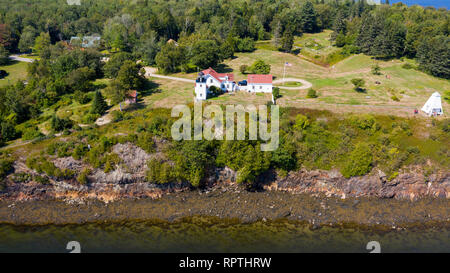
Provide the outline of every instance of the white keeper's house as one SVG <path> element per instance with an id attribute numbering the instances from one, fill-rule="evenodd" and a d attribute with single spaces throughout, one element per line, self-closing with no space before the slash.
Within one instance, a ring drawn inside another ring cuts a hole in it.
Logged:
<path id="1" fill-rule="evenodd" d="M 230 92 L 235 91 L 239 88 L 234 80 L 234 75 L 229 73 L 217 73 L 213 68 L 209 68 L 202 71 L 199 74 L 195 84 L 195 96 L 197 100 L 206 100 L 208 95 L 210 92 L 209 87 L 214 86 L 220 89 L 224 92 Z"/>
<path id="2" fill-rule="evenodd" d="M 251 74 L 248 76 L 248 80 L 241 81 L 237 84 L 234 80 L 234 75 L 230 73 L 217 73 L 213 68 L 209 68 L 200 72 L 195 82 L 195 96 L 196 100 L 206 100 L 211 93 L 209 87 L 214 86 L 220 89 L 224 92 L 232 92 L 240 90 L 245 91 L 251 92 L 255 92 L 272 93 L 272 75 L 255 74 Z"/>

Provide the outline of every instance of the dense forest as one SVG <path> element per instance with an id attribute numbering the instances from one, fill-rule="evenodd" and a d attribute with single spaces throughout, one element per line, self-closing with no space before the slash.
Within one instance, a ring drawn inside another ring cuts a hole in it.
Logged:
<path id="1" fill-rule="evenodd" d="M 175 1 L 145 0 L 127 1 L 83 0 L 80 5 L 68 5 L 65 0 L 45 0 L 31 1 L 20 0 L 16 1 L 0 1 L 0 44 L 9 52 L 26 52 L 41 47 L 35 43 L 45 41 L 44 34 L 48 34 L 51 43 L 69 39 L 73 36 L 98 34 L 102 36 L 105 49 L 128 52 L 149 64 L 157 63 L 166 73 L 178 69 L 212 66 L 223 59 L 232 56 L 235 51 L 252 51 L 254 41 L 272 39 L 283 51 L 290 51 L 292 47 L 292 36 L 329 29 L 334 29 L 333 37 L 337 45 L 353 53 L 361 52 L 381 58 L 388 58 L 405 56 L 418 59 L 423 69 L 437 76 L 446 78 L 450 77 L 449 56 L 449 12 L 445 9 L 423 8 L 418 6 L 408 7 L 402 4 L 374 6 L 362 1 L 348 0 L 344 1 L 332 0 L 235 0 L 231 1 L 217 0 L 193 1 L 189 0 Z M 172 43 L 166 44 L 167 39 L 177 40 L 181 47 L 175 47 Z"/>

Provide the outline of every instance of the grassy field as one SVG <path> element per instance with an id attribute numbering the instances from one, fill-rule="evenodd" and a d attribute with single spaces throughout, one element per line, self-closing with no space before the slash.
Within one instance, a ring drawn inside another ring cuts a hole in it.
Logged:
<path id="1" fill-rule="evenodd" d="M 432 93 L 437 91 L 442 94 L 450 88 L 450 81 L 434 77 L 414 69 L 406 69 L 401 66 L 410 60 L 379 61 L 361 54 L 352 56 L 330 67 L 324 67 L 305 60 L 295 55 L 264 49 L 258 49 L 251 53 L 236 53 L 236 58 L 227 60 L 216 69 L 219 72 L 231 72 L 235 74 L 235 80 L 242 80 L 248 76 L 240 73 L 239 68 L 242 64 L 250 65 L 256 60 L 260 59 L 271 65 L 271 73 L 276 80 L 283 77 L 284 62 L 290 62 L 292 67 L 286 67 L 286 77 L 305 79 L 313 84 L 313 88 L 318 91 L 319 97 L 315 99 L 306 99 L 307 90 L 281 90 L 282 97 L 278 100 L 278 104 L 284 106 L 305 107 L 319 109 L 330 109 L 337 112 L 374 112 L 379 113 L 381 108 L 390 114 L 411 116 L 415 108 L 420 109 Z M 157 80 L 160 92 L 144 99 L 148 101 L 154 101 L 148 105 L 156 106 L 170 105 L 193 100 L 193 85 L 184 83 L 166 80 Z M 225 103 L 259 103 L 262 97 L 237 94 L 233 96 L 226 94 L 218 98 L 215 98 L 211 101 Z M 351 82 L 352 78 L 362 78 L 366 81 L 365 92 L 356 92 Z M 376 62 L 381 68 L 381 75 L 373 75 L 370 70 Z M 178 73 L 173 76 L 195 79 L 196 73 Z M 448 106 L 447 102 L 443 100 L 444 114 Z M 392 100 L 393 95 L 400 101 Z"/>
<path id="2" fill-rule="evenodd" d="M 0 66 L 0 70 L 5 70 L 8 74 L 8 76 L 0 80 L 0 88 L 9 84 L 13 84 L 18 80 L 22 80 L 26 79 L 27 75 L 27 71 L 26 71 L 28 63 L 23 62 L 19 62 L 13 61 L 10 65 Z"/>

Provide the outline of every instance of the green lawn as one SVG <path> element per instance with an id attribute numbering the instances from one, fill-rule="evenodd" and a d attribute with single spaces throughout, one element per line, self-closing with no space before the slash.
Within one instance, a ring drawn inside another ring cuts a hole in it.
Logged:
<path id="1" fill-rule="evenodd" d="M 279 86 L 294 87 L 298 87 L 302 86 L 302 83 L 298 82 L 289 81 L 291 82 L 287 82 L 283 83 L 277 85 Z"/>
<path id="2" fill-rule="evenodd" d="M 0 80 L 0 87 L 7 86 L 5 85 L 13 84 L 18 80 L 25 80 L 27 76 L 27 67 L 28 63 L 24 62 L 12 62 L 11 64 L 3 66 L 0 66 L 0 70 L 5 70 L 8 74 L 8 76 Z"/>

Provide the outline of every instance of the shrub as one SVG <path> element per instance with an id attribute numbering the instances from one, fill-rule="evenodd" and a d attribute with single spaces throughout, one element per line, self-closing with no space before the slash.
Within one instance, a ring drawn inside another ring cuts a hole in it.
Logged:
<path id="1" fill-rule="evenodd" d="M 277 99 L 281 97 L 280 90 L 278 87 L 274 87 L 272 91 L 273 98 L 276 100 Z"/>
<path id="2" fill-rule="evenodd" d="M 355 148 L 350 154 L 341 171 L 344 177 L 349 178 L 355 176 L 363 175 L 369 172 L 372 168 L 372 160 L 373 162 L 372 152 L 369 146 L 365 143 L 358 143 Z"/>
<path id="3" fill-rule="evenodd" d="M 311 88 L 310 88 L 307 93 L 307 96 L 305 97 L 310 98 L 317 98 L 318 96 L 316 90 L 315 90 Z"/>
<path id="4" fill-rule="evenodd" d="M 1 136 L 5 142 L 6 141 L 12 140 L 17 138 L 19 134 L 18 133 L 15 128 L 14 125 L 8 122 L 2 122 L 1 125 Z"/>
<path id="5" fill-rule="evenodd" d="M 48 177 L 39 175 L 35 175 L 33 178 L 33 180 L 37 182 L 46 185 L 44 184 L 49 184 L 49 180 Z"/>
<path id="6" fill-rule="evenodd" d="M 364 90 L 365 80 L 361 78 L 355 78 L 351 80 L 352 84 L 354 85 L 354 89 L 359 92 L 365 91 Z"/>
<path id="7" fill-rule="evenodd" d="M 297 115 L 295 119 L 295 123 L 293 127 L 295 131 L 302 131 L 302 130 L 307 128 L 310 124 L 309 118 L 303 115 L 299 114 L 300 115 Z"/>
<path id="8" fill-rule="evenodd" d="M 381 69 L 379 65 L 377 64 L 376 63 L 373 67 L 372 65 L 371 72 L 373 75 L 381 75 L 380 70 L 381 72 Z"/>
<path id="9" fill-rule="evenodd" d="M 250 70 L 251 72 L 257 74 L 269 74 L 270 72 L 271 67 L 268 63 L 267 65 L 263 60 L 257 60 L 251 65 Z"/>
<path id="10" fill-rule="evenodd" d="M 115 122 L 122 121 L 123 119 L 123 113 L 120 111 L 116 111 L 118 110 L 112 112 L 112 121 Z"/>
<path id="11" fill-rule="evenodd" d="M 13 174 L 12 180 L 16 183 L 24 183 L 28 182 L 32 180 L 32 175 L 24 172 L 21 172 Z"/>
<path id="12" fill-rule="evenodd" d="M 81 185 L 85 185 L 89 183 L 89 180 L 88 175 L 90 175 L 91 171 L 90 169 L 86 168 L 84 169 L 83 169 L 81 173 L 77 176 L 77 180 Z"/>
<path id="13" fill-rule="evenodd" d="M 115 168 L 120 162 L 121 161 L 118 155 L 114 153 L 111 153 L 106 155 L 104 161 L 105 161 L 104 168 L 104 172 L 107 173 L 114 170 Z"/>
<path id="14" fill-rule="evenodd" d="M 73 124 L 73 123 L 70 119 L 66 118 L 59 118 L 58 116 L 54 115 L 53 116 L 51 120 L 51 127 L 54 131 L 58 132 L 63 131 L 63 130 L 72 128 Z"/>
<path id="15" fill-rule="evenodd" d="M 81 104 L 85 104 L 89 102 L 90 102 L 91 99 L 89 95 L 84 92 L 80 91 L 76 90 L 78 91 L 75 91 L 74 96 L 75 101 L 76 101 Z"/>
<path id="16" fill-rule="evenodd" d="M 402 65 L 402 68 L 407 69 L 414 69 L 415 68 L 412 64 L 408 63 L 406 63 Z"/>
<path id="17" fill-rule="evenodd" d="M 12 171 L 13 167 L 14 160 L 10 159 L 0 159 L 0 179 L 4 179 L 8 174 L 8 173 Z"/>
<path id="18" fill-rule="evenodd" d="M 27 126 L 22 132 L 22 139 L 25 140 L 32 140 L 36 138 L 38 138 L 44 136 L 40 131 L 37 126 Z"/>
<path id="19" fill-rule="evenodd" d="M 241 65 L 239 69 L 242 74 L 245 74 L 248 69 L 248 66 L 244 64 L 245 65 Z"/>
<path id="20" fill-rule="evenodd" d="M 99 114 L 94 114 L 90 113 L 82 117 L 82 122 L 86 124 L 90 124 L 95 122 L 100 116 Z"/>
<path id="21" fill-rule="evenodd" d="M 136 145 L 138 146 L 148 153 L 152 153 L 155 151 L 154 147 L 154 143 L 152 137 L 153 137 L 151 133 L 145 132 L 143 132 L 138 134 L 138 139 L 137 137 Z"/>
<path id="22" fill-rule="evenodd" d="M 239 52 L 251 52 L 255 50 L 255 42 L 252 38 L 246 37 L 248 38 L 238 39 L 236 46 L 236 51 Z"/>
<path id="23" fill-rule="evenodd" d="M 147 163 L 148 167 L 147 176 L 147 181 L 153 183 L 157 183 L 162 184 L 170 182 L 176 180 L 176 175 L 174 169 L 174 168 L 170 163 L 161 161 L 159 160 L 151 160 Z"/>
<path id="24" fill-rule="evenodd" d="M 73 150 L 72 155 L 72 156 L 74 159 L 78 160 L 82 158 L 87 154 L 89 150 L 87 145 L 83 143 L 77 145 L 76 146 Z"/>
<path id="25" fill-rule="evenodd" d="M 400 100 L 396 95 L 392 95 L 391 98 L 393 101 L 399 102 Z"/>

